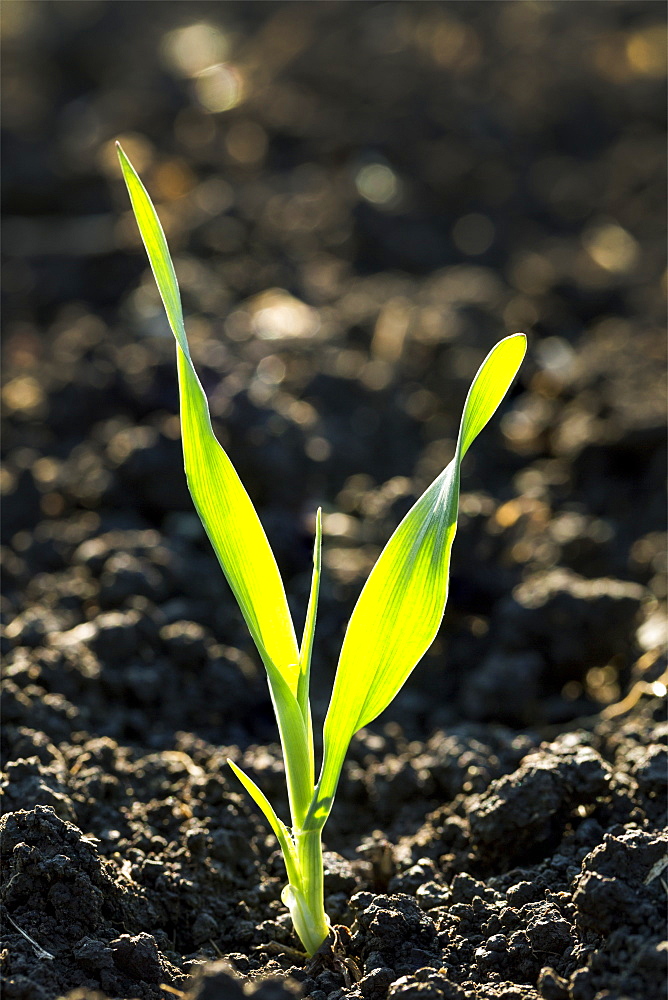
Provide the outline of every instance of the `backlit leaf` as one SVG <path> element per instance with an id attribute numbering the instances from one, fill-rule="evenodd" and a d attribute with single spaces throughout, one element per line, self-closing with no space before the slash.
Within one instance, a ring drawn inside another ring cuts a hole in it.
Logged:
<path id="1" fill-rule="evenodd" d="M 241 768 L 228 758 L 227 762 L 233 772 L 264 815 L 278 840 L 285 859 L 290 881 L 297 881 L 299 876 L 295 867 L 294 856 L 294 850 L 289 832 L 286 826 L 277 816 L 273 808 L 264 794 L 257 785 Z"/>
<path id="2" fill-rule="evenodd" d="M 450 554 L 457 523 L 460 481 L 460 463 L 467 450 L 500 404 L 517 372 L 526 348 L 526 338 L 520 333 L 502 340 L 488 355 L 471 386 L 464 409 L 455 457 L 407 514 L 381 554 L 364 587 L 348 624 L 324 730 L 325 750 L 322 771 L 310 817 L 315 824 L 324 822 L 331 805 L 346 750 L 354 733 L 374 719 L 391 702 L 436 636 L 447 602 Z"/>
<path id="3" fill-rule="evenodd" d="M 177 280 L 162 228 L 146 189 L 119 145 L 119 158 L 134 212 L 177 346 L 182 440 L 187 481 L 194 503 L 264 662 L 278 670 L 296 696 L 299 674 L 299 652 L 282 581 L 272 552 L 254 507 L 227 455 L 213 434 L 207 402 L 189 353 Z"/>

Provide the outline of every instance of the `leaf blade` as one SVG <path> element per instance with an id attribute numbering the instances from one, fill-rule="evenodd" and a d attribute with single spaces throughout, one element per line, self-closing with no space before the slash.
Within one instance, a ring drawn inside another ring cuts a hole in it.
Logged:
<path id="1" fill-rule="evenodd" d="M 498 342 L 482 363 L 469 389 L 463 412 L 458 439 L 458 451 L 461 461 L 472 443 L 488 422 L 504 398 L 518 371 L 526 352 L 527 341 L 525 334 L 513 334 Z"/>
<path id="2" fill-rule="evenodd" d="M 283 836 L 287 828 L 278 817 L 275 812 L 269 801 L 256 783 L 233 761 L 227 757 L 227 762 L 235 775 L 263 813 L 276 837 L 280 840 Z"/>
<path id="3" fill-rule="evenodd" d="M 315 824 L 324 823 L 332 802 L 347 747 L 355 732 L 375 718 L 394 698 L 435 637 L 448 600 L 449 560 L 457 525 L 461 459 L 499 405 L 518 370 L 526 349 L 526 337 L 518 334 L 500 341 L 484 360 L 470 388 L 462 417 L 455 458 L 411 508 L 383 550 L 361 593 L 348 625 L 324 728 L 324 761 L 309 817 Z"/>
<path id="4" fill-rule="evenodd" d="M 307 728 L 310 784 L 313 787 L 315 780 L 315 764 L 313 728 L 310 699 L 310 673 L 318 604 L 321 572 L 322 528 L 322 510 L 318 508 L 316 518 L 311 585 L 299 657 L 299 676 L 296 697 Z"/>
<path id="5" fill-rule="evenodd" d="M 284 823 L 279 819 L 269 801 L 256 783 L 237 765 L 228 757 L 227 762 L 235 775 L 266 818 L 281 847 L 288 873 L 288 877 L 291 882 L 297 879 L 298 875 L 294 859 L 294 847 L 288 830 Z"/>
<path id="6" fill-rule="evenodd" d="M 254 507 L 230 460 L 213 433 L 207 401 L 190 357 L 177 279 L 163 230 L 148 193 L 123 150 L 118 145 L 119 159 L 133 209 L 177 346 L 183 450 L 187 481 L 197 510 L 265 665 L 270 661 L 284 676 L 295 694 L 299 673 L 299 652 L 283 585 L 274 556 Z"/>
<path id="7" fill-rule="evenodd" d="M 312 580 L 299 657 L 300 669 L 300 679 L 297 698 L 303 710 L 303 701 L 308 700 L 310 668 L 314 638 L 321 573 L 322 527 L 322 510 L 318 508 L 316 518 L 313 558 Z"/>
<path id="8" fill-rule="evenodd" d="M 181 301 L 177 278 L 163 229 L 149 195 L 121 145 L 117 141 L 116 146 L 121 167 L 133 210 L 172 332 L 183 352 L 189 357 L 189 350 L 185 331 Z"/>

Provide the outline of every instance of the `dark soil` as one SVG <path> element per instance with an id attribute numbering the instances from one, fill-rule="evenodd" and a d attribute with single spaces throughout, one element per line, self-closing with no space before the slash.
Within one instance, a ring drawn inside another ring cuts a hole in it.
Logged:
<path id="1" fill-rule="evenodd" d="M 666 790 L 664 296 L 665 8 L 655 2 L 135 3 L 15 1 L 4 4 L 4 295 L 3 648 L 4 652 L 2 957 L 5 1000 L 243 1000 L 438 1000 L 657 1000 L 665 994 Z M 513 391 L 466 461 L 449 603 L 440 637 L 389 710 L 353 741 L 326 837 L 326 908 L 337 929 L 336 946 L 307 963 L 279 897 L 286 873 L 276 842 L 224 762 L 229 755 L 249 770 L 285 818 L 283 768 L 264 676 L 184 487 L 173 347 L 132 221 L 112 147 L 120 136 L 158 204 L 176 257 L 195 358 L 221 439 L 240 471 L 275 547 L 299 627 L 308 595 L 314 510 L 324 507 L 325 570 L 314 667 L 316 717 L 322 720 L 347 617 L 375 556 L 412 501 L 452 456 L 461 405 L 473 373 L 496 339 L 519 328 L 529 333 L 529 353 Z"/>

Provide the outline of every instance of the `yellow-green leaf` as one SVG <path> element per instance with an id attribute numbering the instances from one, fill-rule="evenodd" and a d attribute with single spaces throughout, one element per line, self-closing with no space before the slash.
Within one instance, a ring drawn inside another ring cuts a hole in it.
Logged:
<path id="1" fill-rule="evenodd" d="M 315 778 L 315 767 L 312 717 L 309 694 L 310 690 L 310 674 L 321 574 L 322 522 L 322 512 L 319 507 L 316 514 L 315 536 L 313 554 L 312 580 L 300 651 L 299 676 L 297 691 L 297 700 L 307 729 L 309 766 L 309 782 L 312 789 Z"/>
<path id="2" fill-rule="evenodd" d="M 484 361 L 471 386 L 465 404 L 458 440 L 458 453 L 461 461 L 472 443 L 485 426 L 504 398 L 518 371 L 526 352 L 526 338 L 524 334 L 514 334 L 505 338 L 496 345 Z"/>
<path id="3" fill-rule="evenodd" d="M 142 183 L 122 149 L 118 146 L 119 158 L 134 212 L 177 346 L 181 423 L 185 467 L 189 488 L 197 510 L 264 662 L 279 671 L 295 696 L 299 677 L 299 652 L 283 585 L 276 562 L 254 507 L 227 455 L 213 434 L 207 401 L 190 357 L 176 276 L 163 231 L 153 205 Z"/>
<path id="4" fill-rule="evenodd" d="M 294 882 L 299 878 L 294 856 L 294 849 L 289 831 L 283 822 L 279 819 L 269 801 L 257 785 L 241 768 L 228 758 L 227 762 L 238 779 L 263 813 L 276 837 L 282 850 L 288 873 L 289 880 Z"/>
<path id="5" fill-rule="evenodd" d="M 484 427 L 504 397 L 520 365 L 526 349 L 526 338 L 520 333 L 502 340 L 488 355 L 471 386 L 464 409 L 455 458 L 413 506 L 386 545 L 362 591 L 347 628 L 324 730 L 324 763 L 309 818 L 317 825 L 324 821 L 331 806 L 345 752 L 354 733 L 372 720 L 389 705 L 436 636 L 447 602 L 450 553 L 457 525 L 461 460 L 472 442 Z"/>

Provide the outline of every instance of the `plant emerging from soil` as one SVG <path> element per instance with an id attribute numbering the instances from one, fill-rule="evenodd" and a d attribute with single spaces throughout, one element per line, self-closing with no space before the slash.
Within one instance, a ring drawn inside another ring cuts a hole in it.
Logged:
<path id="1" fill-rule="evenodd" d="M 443 616 L 448 592 L 450 552 L 457 525 L 461 462 L 470 446 L 502 401 L 525 355 L 526 337 L 518 333 L 501 340 L 487 356 L 470 387 L 460 425 L 455 457 L 403 518 L 381 554 L 362 591 L 348 623 L 323 732 L 323 757 L 317 782 L 309 685 L 321 567 L 321 514 L 316 519 L 312 582 L 302 640 L 298 645 L 280 573 L 256 511 L 231 462 L 213 433 L 207 401 L 191 360 L 176 275 L 161 224 L 143 184 L 119 144 L 118 149 L 123 174 L 140 231 L 177 346 L 181 426 L 186 477 L 193 501 L 262 659 L 266 671 L 282 745 L 291 818 L 290 828 L 281 821 L 260 788 L 232 760 L 228 763 L 265 816 L 282 849 L 288 877 L 282 896 L 306 952 L 312 956 L 329 935 L 330 928 L 324 905 L 321 833 L 331 810 L 346 751 L 354 734 L 372 721 L 389 705 L 434 639 Z"/>

